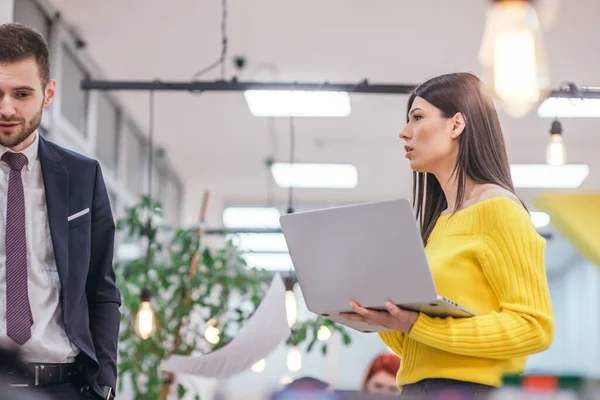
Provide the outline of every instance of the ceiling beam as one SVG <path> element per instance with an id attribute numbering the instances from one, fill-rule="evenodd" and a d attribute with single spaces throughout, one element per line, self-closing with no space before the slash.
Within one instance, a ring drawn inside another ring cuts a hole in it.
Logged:
<path id="1" fill-rule="evenodd" d="M 352 93 L 405 95 L 410 93 L 418 86 L 414 84 L 371 84 L 366 79 L 358 83 L 300 82 L 269 82 L 239 81 L 235 78 L 229 81 L 220 80 L 212 81 L 163 81 L 159 80 L 145 81 L 81 80 L 81 90 L 114 91 L 186 91 L 194 93 L 211 92 L 242 92 L 248 90 L 276 90 L 283 91 L 293 90 L 316 91 L 336 91 Z M 600 88 L 580 88 L 571 83 L 558 89 L 551 89 L 547 91 L 549 97 L 588 98 L 600 99 Z"/>
<path id="2" fill-rule="evenodd" d="M 415 89 L 416 85 L 396 84 L 371 84 L 364 80 L 358 83 L 352 83 L 334 84 L 326 82 L 321 83 L 307 82 L 245 82 L 234 79 L 228 81 L 219 80 L 215 81 L 165 82 L 160 80 L 150 81 L 121 81 L 87 80 L 81 81 L 81 90 L 97 90 L 164 91 L 175 91 L 204 92 L 210 91 L 219 92 L 242 92 L 248 90 L 274 90 L 335 91 L 354 93 L 389 94 L 409 94 Z"/>

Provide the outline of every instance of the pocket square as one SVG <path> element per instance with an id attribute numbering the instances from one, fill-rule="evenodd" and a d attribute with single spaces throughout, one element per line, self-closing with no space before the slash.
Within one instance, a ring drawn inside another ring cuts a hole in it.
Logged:
<path id="1" fill-rule="evenodd" d="M 89 208 L 87 208 L 74 214 L 68 217 L 68 221 L 71 221 L 84 215 L 88 213 L 89 213 Z"/>

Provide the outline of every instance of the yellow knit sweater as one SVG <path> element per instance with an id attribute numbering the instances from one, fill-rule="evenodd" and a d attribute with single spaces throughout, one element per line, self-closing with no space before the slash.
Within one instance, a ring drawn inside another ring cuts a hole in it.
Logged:
<path id="1" fill-rule="evenodd" d="M 439 218 L 426 246 L 426 252 L 434 280 L 439 294 L 480 314 L 469 318 L 434 318 L 421 313 L 409 334 L 393 331 L 379 334 L 384 343 L 402 358 L 401 368 L 397 376 L 397 384 L 404 385 L 428 378 L 446 378 L 500 386 L 503 374 L 523 372 L 528 355 L 542 351 L 549 347 L 553 338 L 553 315 L 546 277 L 544 261 L 545 240 L 538 235 L 526 210 L 512 199 L 501 197 L 485 200 L 458 211 L 453 215 L 444 215 Z"/>

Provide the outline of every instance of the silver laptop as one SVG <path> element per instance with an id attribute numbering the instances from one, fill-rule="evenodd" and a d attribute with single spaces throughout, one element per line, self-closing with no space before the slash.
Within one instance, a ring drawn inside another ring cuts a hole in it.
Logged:
<path id="1" fill-rule="evenodd" d="M 470 317 L 477 314 L 450 300 L 438 295 L 426 257 L 420 233 L 411 204 L 407 199 L 376 202 L 289 214 L 280 217 L 280 222 L 301 289 L 308 309 L 316 314 L 362 332 L 380 332 L 388 329 L 350 321 L 339 316 L 340 312 L 353 312 L 348 302 L 353 299 L 364 307 L 377 310 L 385 310 L 384 303 L 389 300 L 403 308 L 422 312 L 432 316 Z"/>

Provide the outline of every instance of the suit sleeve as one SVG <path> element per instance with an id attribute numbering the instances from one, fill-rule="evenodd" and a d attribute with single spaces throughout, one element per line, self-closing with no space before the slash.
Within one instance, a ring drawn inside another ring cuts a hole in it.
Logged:
<path id="1" fill-rule="evenodd" d="M 105 385 L 115 388 L 117 376 L 117 351 L 120 317 L 121 294 L 115 283 L 115 274 L 113 266 L 113 261 L 115 226 L 108 195 L 99 164 L 96 161 L 94 193 L 92 207 L 91 247 L 89 271 L 86 286 L 86 293 L 89 309 L 90 329 L 95 345 L 96 355 L 100 365 L 100 369 L 96 383 L 100 385 Z"/>

